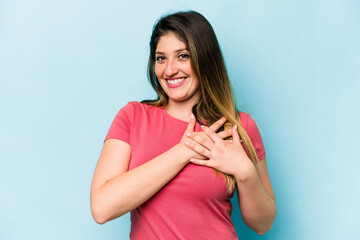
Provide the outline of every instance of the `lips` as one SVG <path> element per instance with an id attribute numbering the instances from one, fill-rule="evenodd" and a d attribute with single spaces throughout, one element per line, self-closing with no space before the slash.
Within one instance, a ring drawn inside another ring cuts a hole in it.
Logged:
<path id="1" fill-rule="evenodd" d="M 168 86 L 168 87 L 173 88 L 179 87 L 185 83 L 187 79 L 187 77 L 180 77 L 178 78 L 168 78 L 167 77 L 166 82 Z"/>

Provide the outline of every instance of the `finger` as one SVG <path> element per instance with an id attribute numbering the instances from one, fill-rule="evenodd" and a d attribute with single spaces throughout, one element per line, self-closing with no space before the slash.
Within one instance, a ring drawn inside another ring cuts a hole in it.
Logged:
<path id="1" fill-rule="evenodd" d="M 187 132 L 193 132 L 195 127 L 196 121 L 196 120 L 193 114 L 192 113 L 191 118 L 187 126 L 186 131 Z"/>
<path id="2" fill-rule="evenodd" d="M 234 141 L 231 139 L 227 140 L 223 140 L 228 143 L 234 144 Z M 240 143 L 242 143 L 243 142 L 240 138 Z"/>
<path id="3" fill-rule="evenodd" d="M 213 146 L 213 142 L 209 139 L 203 137 L 195 133 L 192 133 L 188 132 L 187 131 L 186 136 L 189 138 L 201 145 L 205 147 L 209 150 L 211 150 Z"/>
<path id="4" fill-rule="evenodd" d="M 240 137 L 237 130 L 237 125 L 235 125 L 232 127 L 232 131 L 233 143 L 237 145 L 241 145 L 241 142 Z"/>
<path id="5" fill-rule="evenodd" d="M 185 141 L 185 146 L 186 146 L 194 151 L 199 154 L 206 157 L 210 158 L 211 152 L 209 150 L 202 146 L 200 146 L 196 144 L 191 143 L 187 141 Z"/>
<path id="6" fill-rule="evenodd" d="M 209 128 L 210 128 L 214 131 L 216 132 L 227 120 L 225 117 L 223 117 L 221 118 L 210 126 Z"/>
<path id="7" fill-rule="evenodd" d="M 195 163 L 193 164 L 204 166 L 211 167 L 211 160 L 203 160 L 195 158 L 193 158 L 189 160 L 191 161 L 189 162 Z"/>
<path id="8" fill-rule="evenodd" d="M 210 137 L 215 143 L 218 143 L 223 141 L 223 139 L 218 136 L 213 130 L 208 127 L 204 126 L 201 126 L 204 133 Z"/>
<path id="9" fill-rule="evenodd" d="M 229 137 L 232 136 L 232 129 L 228 129 L 223 131 L 222 131 L 216 134 L 221 138 L 224 139 Z"/>

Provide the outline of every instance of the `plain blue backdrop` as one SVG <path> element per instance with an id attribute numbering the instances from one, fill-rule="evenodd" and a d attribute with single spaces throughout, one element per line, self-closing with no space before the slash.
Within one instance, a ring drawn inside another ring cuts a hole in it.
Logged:
<path id="1" fill-rule="evenodd" d="M 161 15 L 179 10 L 197 10 L 210 21 L 218 37 L 238 101 L 251 113 L 260 127 L 267 154 L 268 166 L 277 201 L 278 215 L 272 230 L 263 236 L 258 236 L 244 225 L 234 199 L 233 219 L 240 239 L 357 239 L 360 209 L 358 140 L 360 116 L 359 111 L 360 97 L 360 1 L 322 0 L 303 1 L 279 0 L 237 1 L 181 0 L 126 1 L 44 0 L 0 0 L 0 148 L 0 239 L 128 239 L 130 223 L 128 214 L 104 225 L 98 225 L 92 220 L 89 204 L 89 193 L 93 173 L 106 133 L 117 111 L 129 101 L 147 99 L 155 96 L 145 75 L 149 48 L 148 44 L 153 24 Z"/>

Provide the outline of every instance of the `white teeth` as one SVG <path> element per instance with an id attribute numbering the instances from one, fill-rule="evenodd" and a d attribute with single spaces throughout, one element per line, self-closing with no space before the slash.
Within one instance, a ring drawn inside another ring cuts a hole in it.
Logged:
<path id="1" fill-rule="evenodd" d="M 178 79 L 172 80 L 168 80 L 169 84 L 176 84 L 181 82 L 186 78 L 180 78 Z"/>

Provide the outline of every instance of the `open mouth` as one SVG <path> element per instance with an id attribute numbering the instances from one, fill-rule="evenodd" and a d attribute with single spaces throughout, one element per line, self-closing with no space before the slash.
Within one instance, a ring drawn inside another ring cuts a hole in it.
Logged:
<path id="1" fill-rule="evenodd" d="M 182 77 L 180 78 L 170 78 L 166 79 L 167 81 L 167 85 L 170 87 L 175 88 L 173 87 L 178 87 L 185 83 L 185 82 L 187 78 L 188 77 Z"/>

